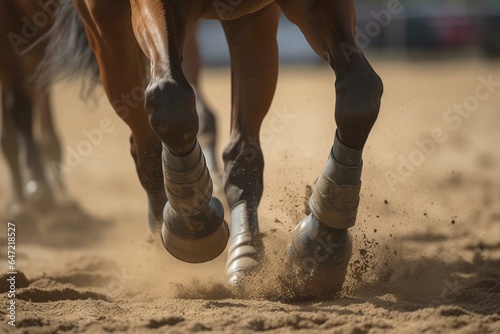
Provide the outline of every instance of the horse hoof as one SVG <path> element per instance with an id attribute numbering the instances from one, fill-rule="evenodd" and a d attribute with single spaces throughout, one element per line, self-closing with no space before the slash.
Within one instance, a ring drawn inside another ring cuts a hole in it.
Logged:
<path id="1" fill-rule="evenodd" d="M 256 216 L 252 223 L 248 217 L 246 202 L 240 202 L 234 206 L 231 212 L 231 240 L 229 241 L 227 262 L 226 269 L 226 279 L 230 285 L 241 285 L 245 278 L 254 272 L 259 265 L 263 251 L 263 246 L 262 239 L 259 233 L 256 221 Z"/>
<path id="2" fill-rule="evenodd" d="M 161 232 L 162 243 L 167 251 L 176 258 L 182 261 L 190 263 L 200 263 L 212 260 L 219 256 L 224 250 L 227 244 L 229 237 L 229 230 L 227 224 L 223 218 L 224 214 L 223 207 L 219 200 L 212 196 L 210 204 L 205 211 L 195 216 L 184 217 L 180 215 L 171 207 L 169 203 L 165 206 L 163 224 Z"/>
<path id="3" fill-rule="evenodd" d="M 262 253 L 261 249 L 263 248 L 260 236 L 249 232 L 237 235 L 231 238 L 228 248 L 228 256 L 226 268 L 226 279 L 230 285 L 238 285 L 243 282 L 246 277 L 255 271 L 259 264 L 259 260 Z"/>
<path id="4" fill-rule="evenodd" d="M 287 246 L 288 264 L 290 267 L 292 276 L 291 280 L 298 297 L 303 298 L 331 297 L 337 295 L 340 291 L 344 282 L 347 271 L 348 264 L 352 253 L 352 239 L 347 229 L 337 229 L 329 227 L 321 223 L 311 214 L 295 227 L 293 234 L 291 243 Z"/>

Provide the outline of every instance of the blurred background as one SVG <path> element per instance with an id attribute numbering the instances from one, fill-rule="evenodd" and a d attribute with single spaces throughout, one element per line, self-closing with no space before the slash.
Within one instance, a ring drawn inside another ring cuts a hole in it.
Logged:
<path id="1" fill-rule="evenodd" d="M 357 27 L 359 43 L 364 49 L 374 52 L 411 57 L 421 57 L 439 50 L 445 56 L 480 55 L 487 57 L 500 57 L 500 1 L 496 0 L 381 0 L 357 0 Z M 280 57 L 282 63 L 320 62 L 308 45 L 298 28 L 282 17 L 278 34 Z M 206 65 L 225 65 L 229 62 L 227 46 L 220 24 L 215 21 L 202 21 L 199 25 L 199 40 Z"/>

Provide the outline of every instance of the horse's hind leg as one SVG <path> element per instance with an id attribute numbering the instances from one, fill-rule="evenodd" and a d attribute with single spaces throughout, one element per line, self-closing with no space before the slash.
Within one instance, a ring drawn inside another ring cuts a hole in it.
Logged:
<path id="1" fill-rule="evenodd" d="M 362 163 L 362 150 L 372 127 L 378 115 L 383 84 L 358 47 L 354 32 L 355 26 L 355 13 L 353 1 L 323 1 L 285 0 L 279 2 L 285 14 L 290 20 L 298 25 L 315 51 L 330 63 L 337 76 L 335 85 L 336 95 L 335 117 L 337 125 L 337 131 L 332 149 L 326 166 L 311 197 L 309 205 L 312 213 L 295 228 L 289 250 L 289 257 L 296 270 L 304 275 L 299 275 L 303 288 L 300 295 L 321 295 L 338 292 L 344 281 L 352 249 L 350 236 L 347 229 L 354 226 L 359 202 L 360 182 Z"/>
<path id="2" fill-rule="evenodd" d="M 161 227 L 163 209 L 167 199 L 163 185 L 162 162 L 161 157 L 162 145 L 151 129 L 144 107 L 144 94 L 146 73 L 144 63 L 144 56 L 134 38 L 131 21 L 131 9 L 128 1 L 116 0 L 112 1 L 88 0 L 74 0 L 77 9 L 84 22 L 88 37 L 98 61 L 100 76 L 107 96 L 116 112 L 131 130 L 130 145 L 131 152 L 141 184 L 147 193 L 149 209 L 148 215 L 150 228 L 153 233 L 158 233 Z"/>
<path id="3" fill-rule="evenodd" d="M 182 66 L 185 76 L 189 83 L 195 91 L 199 121 L 200 128 L 198 134 L 198 139 L 206 159 L 208 169 L 209 169 L 216 185 L 220 186 L 220 175 L 216 154 L 217 132 L 217 125 L 215 116 L 204 98 L 199 82 L 201 66 L 201 62 L 196 33 L 196 26 L 193 26 L 188 32 L 186 36 Z"/>
<path id="4" fill-rule="evenodd" d="M 259 139 L 259 133 L 262 122 L 270 107 L 276 86 L 278 70 L 278 56 L 276 36 L 279 14 L 279 6 L 272 4 L 257 12 L 233 21 L 224 21 L 223 25 L 230 49 L 232 77 L 232 106 L 231 137 L 229 145 L 225 148 L 223 157 L 225 162 L 224 179 L 225 192 L 231 211 L 231 237 L 228 249 L 226 275 L 229 282 L 235 284 L 258 265 L 262 258 L 263 249 L 259 229 L 257 210 L 263 191 L 263 174 L 264 160 Z"/>

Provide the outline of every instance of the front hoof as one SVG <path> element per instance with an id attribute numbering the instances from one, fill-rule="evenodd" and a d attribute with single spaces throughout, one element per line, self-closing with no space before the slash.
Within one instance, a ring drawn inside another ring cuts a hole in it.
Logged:
<path id="1" fill-rule="evenodd" d="M 182 261 L 190 263 L 200 263 L 209 261 L 214 259 L 222 253 L 226 247 L 229 236 L 229 230 L 227 224 L 223 219 L 224 213 L 222 204 L 213 196 L 209 205 L 205 211 L 198 215 L 185 217 L 180 215 L 167 203 L 164 212 L 164 220 L 161 232 L 162 243 L 167 251 L 176 258 Z"/>
<path id="2" fill-rule="evenodd" d="M 297 225 L 293 233 L 291 242 L 287 247 L 288 263 L 291 275 L 290 279 L 296 299 L 297 298 L 318 298 L 333 297 L 339 293 L 344 282 L 347 271 L 348 264 L 352 253 L 352 239 L 347 229 L 336 229 L 325 225 L 321 223 L 310 213 L 301 223 Z"/>

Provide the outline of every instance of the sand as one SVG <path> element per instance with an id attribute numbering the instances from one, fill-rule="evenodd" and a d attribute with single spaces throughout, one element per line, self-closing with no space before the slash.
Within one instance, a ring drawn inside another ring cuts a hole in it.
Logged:
<path id="1" fill-rule="evenodd" d="M 356 226 L 352 229 L 355 250 L 344 291 L 334 300 L 290 301 L 283 298 L 277 278 L 291 230 L 304 216 L 304 203 L 308 186 L 313 186 L 326 160 L 335 129 L 333 118 L 333 75 L 325 67 L 283 68 L 273 106 L 263 126 L 262 139 L 266 157 L 265 190 L 260 210 L 260 221 L 267 253 L 264 269 L 246 291 L 233 291 L 224 284 L 224 255 L 204 265 L 184 264 L 175 259 L 150 237 L 146 219 L 146 198 L 136 176 L 128 145 L 129 131 L 114 113 L 100 91 L 95 100 L 84 103 L 78 99 L 79 85 L 59 84 L 54 93 L 55 114 L 66 151 L 76 150 L 86 138 L 83 132 L 99 128 L 104 118 L 112 125 L 101 139 L 65 176 L 69 194 L 58 212 L 48 215 L 27 216 L 17 221 L 16 258 L 17 279 L 16 296 L 16 327 L 26 333 L 93 333 L 114 332 L 137 333 L 179 333 L 196 332 L 241 333 L 267 332 L 274 333 L 500 333 L 500 137 L 500 85 L 483 86 L 486 80 L 500 81 L 500 63 L 488 63 L 477 60 L 409 61 L 374 59 L 373 64 L 386 83 L 381 114 L 365 148 L 361 205 Z M 205 94 L 220 118 L 220 143 L 227 142 L 229 130 L 229 71 L 224 68 L 205 70 L 203 78 Z M 4 210 L 10 196 L 6 166 L 3 162 L 0 166 L 1 273 L 7 273 L 6 236 L 8 219 Z M 7 286 L 5 274 L 0 281 L 2 303 L 0 333 L 15 332 L 7 323 Z M 463 115 L 453 111 L 454 105 L 465 105 Z"/>

